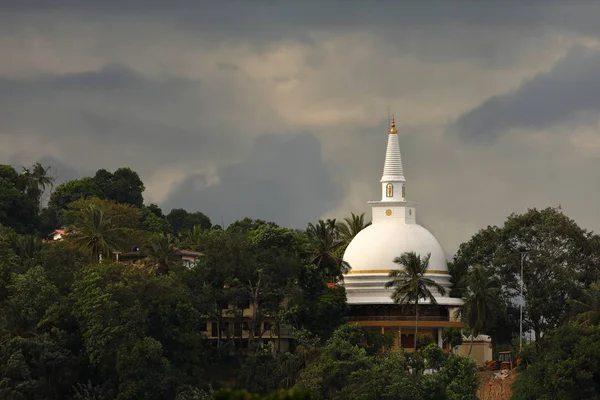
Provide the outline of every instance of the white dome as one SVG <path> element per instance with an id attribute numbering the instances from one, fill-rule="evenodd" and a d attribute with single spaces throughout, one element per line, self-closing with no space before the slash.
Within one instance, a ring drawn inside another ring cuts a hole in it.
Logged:
<path id="1" fill-rule="evenodd" d="M 392 260 L 406 252 L 413 252 L 422 257 L 431 254 L 426 276 L 434 280 L 447 289 L 444 297 L 436 291 L 434 295 L 438 304 L 447 305 L 457 305 L 461 304 L 460 300 L 448 297 L 451 284 L 444 252 L 437 240 L 428 230 L 417 224 L 408 224 L 391 221 L 375 223 L 358 233 L 348 246 L 344 255 L 344 260 L 351 266 L 351 271 L 345 275 L 343 284 L 346 288 L 348 304 L 389 304 L 393 303 L 391 296 L 393 289 L 385 289 L 384 285 L 388 280 L 388 271 L 403 268 Z M 426 304 L 430 301 L 422 299 L 419 303 Z"/>
<path id="2" fill-rule="evenodd" d="M 425 228 L 417 224 L 404 224 L 391 221 L 371 225 L 358 233 L 348 246 L 344 255 L 344 260 L 350 264 L 352 272 L 369 271 L 381 271 L 387 274 L 390 270 L 401 268 L 392 260 L 406 252 L 414 252 L 422 258 L 431 253 L 428 270 L 437 271 L 433 273 L 448 272 L 444 251 L 433 235 Z"/>

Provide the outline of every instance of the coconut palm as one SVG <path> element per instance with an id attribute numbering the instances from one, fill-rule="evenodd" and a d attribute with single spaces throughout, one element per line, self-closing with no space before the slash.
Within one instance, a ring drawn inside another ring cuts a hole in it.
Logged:
<path id="1" fill-rule="evenodd" d="M 44 191 L 49 187 L 51 188 L 53 186 L 55 179 L 54 177 L 50 175 L 50 168 L 45 168 L 38 162 L 33 165 L 32 169 L 23 167 L 22 173 L 25 179 L 28 190 L 33 196 L 39 200 L 39 198 Z"/>
<path id="2" fill-rule="evenodd" d="M 159 273 L 164 274 L 168 273 L 174 263 L 176 262 L 175 257 L 176 250 L 174 246 L 175 243 L 174 238 L 170 233 L 166 235 L 161 235 L 153 237 L 143 248 L 143 253 L 146 257 L 146 265 L 156 269 Z"/>
<path id="3" fill-rule="evenodd" d="M 343 278 L 343 274 L 349 272 L 350 266 L 337 255 L 337 251 L 343 244 L 339 237 L 335 219 L 328 219 L 324 221 L 320 219 L 316 225 L 309 223 L 306 232 L 309 244 L 309 250 L 312 255 L 312 263 L 316 265 L 324 272 L 326 279 L 334 280 Z"/>
<path id="4" fill-rule="evenodd" d="M 577 313 L 574 319 L 575 322 L 583 326 L 597 325 L 600 324 L 600 280 L 599 280 L 591 284 L 589 288 L 583 290 L 580 299 L 568 299 L 569 302 Z"/>
<path id="5" fill-rule="evenodd" d="M 502 307 L 501 292 L 501 285 L 499 281 L 491 277 L 489 273 L 480 265 L 475 265 L 470 270 L 466 278 L 466 293 L 464 297 L 464 304 L 459 308 L 460 315 L 467 325 L 471 335 L 471 344 L 469 350 L 469 355 L 471 354 L 474 337 L 480 334 L 486 327 L 493 323 L 495 316 L 500 312 Z"/>
<path id="6" fill-rule="evenodd" d="M 108 255 L 113 251 L 119 248 L 123 240 L 123 234 L 122 229 L 115 227 L 110 218 L 101 209 L 94 205 L 90 204 L 77 213 L 73 224 L 67 228 L 69 240 L 75 245 L 80 248 L 91 253 L 93 262 L 99 262 L 102 254 Z"/>
<path id="7" fill-rule="evenodd" d="M 349 244 L 352 239 L 362 230 L 372 224 L 371 222 L 365 223 L 365 214 L 363 213 L 359 215 L 352 213 L 350 217 L 344 218 L 343 222 L 338 222 L 336 225 L 340 238 L 345 245 Z"/>
<path id="8" fill-rule="evenodd" d="M 400 256 L 395 258 L 394 262 L 403 268 L 391 271 L 388 276 L 393 279 L 385 283 L 385 288 L 395 288 L 391 297 L 396 304 L 400 304 L 404 306 L 414 305 L 415 313 L 414 351 L 417 347 L 419 308 L 419 300 L 424 299 L 428 299 L 432 305 L 438 304 L 431 289 L 444 296 L 446 289 L 432 279 L 425 276 L 426 271 L 428 267 L 431 253 L 422 258 L 414 252 L 405 252 Z"/>
<path id="9" fill-rule="evenodd" d="M 196 250 L 200 248 L 203 239 L 205 234 L 206 230 L 199 225 L 195 225 L 191 230 L 187 230 L 180 233 L 180 243 L 189 249 Z"/>

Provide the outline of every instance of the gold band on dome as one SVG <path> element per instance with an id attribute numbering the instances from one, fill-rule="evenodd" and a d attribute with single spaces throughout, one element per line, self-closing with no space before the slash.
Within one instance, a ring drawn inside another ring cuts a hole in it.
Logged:
<path id="1" fill-rule="evenodd" d="M 351 270 L 345 275 L 356 274 L 388 274 L 395 270 L 359 270 L 357 271 Z M 425 274 L 432 274 L 449 275 L 449 271 L 437 270 L 427 270 Z"/>

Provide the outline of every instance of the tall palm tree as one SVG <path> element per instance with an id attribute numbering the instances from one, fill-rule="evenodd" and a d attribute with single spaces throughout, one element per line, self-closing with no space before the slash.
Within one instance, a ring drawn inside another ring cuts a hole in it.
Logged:
<path id="1" fill-rule="evenodd" d="M 48 187 L 52 188 L 55 178 L 50 175 L 50 167 L 44 168 L 40 162 L 38 162 L 33 165 L 31 169 L 23 167 L 22 173 L 25 179 L 28 192 L 34 197 L 38 199 L 42 194 Z"/>
<path id="2" fill-rule="evenodd" d="M 168 273 L 171 267 L 175 262 L 175 256 L 176 250 L 174 246 L 175 242 L 174 236 L 168 234 L 164 235 L 156 236 L 149 241 L 143 249 L 143 252 L 146 257 L 147 263 L 146 265 L 156 269 L 159 273 L 164 274 Z"/>
<path id="3" fill-rule="evenodd" d="M 371 222 L 365 223 L 365 213 L 358 215 L 351 213 L 351 217 L 344 218 L 343 222 L 338 222 L 336 225 L 340 238 L 345 245 L 349 244 L 352 239 L 362 230 L 372 224 Z"/>
<path id="4" fill-rule="evenodd" d="M 335 219 L 328 219 L 324 221 L 320 219 L 316 225 L 309 223 L 306 232 L 309 243 L 309 249 L 312 255 L 312 263 L 316 265 L 324 272 L 326 278 L 334 280 L 342 279 L 344 274 L 350 270 L 350 266 L 337 255 L 337 250 L 344 244 L 339 238 L 338 231 Z"/>
<path id="5" fill-rule="evenodd" d="M 391 297 L 396 304 L 401 304 L 405 306 L 414 305 L 415 313 L 414 351 L 417 347 L 418 322 L 419 318 L 419 300 L 424 299 L 428 299 L 432 305 L 438 304 L 431 289 L 436 290 L 440 295 L 445 295 L 445 288 L 433 280 L 424 276 L 428 267 L 431 253 L 422 258 L 414 252 L 406 252 L 394 259 L 394 262 L 404 268 L 391 271 L 388 276 L 393 279 L 385 283 L 385 288 L 395 288 Z"/>
<path id="6" fill-rule="evenodd" d="M 582 295 L 580 299 L 569 299 L 568 301 L 573 307 L 577 314 L 574 318 L 575 322 L 583 326 L 597 325 L 600 324 L 600 278 L 599 280 L 591 284 L 590 287 L 583 290 Z"/>
<path id="7" fill-rule="evenodd" d="M 480 265 L 475 265 L 470 270 L 466 278 L 466 293 L 464 297 L 464 303 L 459 310 L 461 318 L 465 321 L 471 335 L 471 344 L 469 350 L 469 355 L 471 354 L 473 342 L 473 338 L 480 334 L 486 327 L 492 323 L 495 317 L 502 308 L 501 291 L 501 285 L 499 281 L 491 277 L 489 273 Z"/>
<path id="8" fill-rule="evenodd" d="M 72 225 L 66 229 L 70 234 L 67 236 L 77 247 L 90 252 L 94 262 L 99 262 L 101 254 L 109 255 L 114 250 L 118 249 L 122 243 L 122 229 L 115 227 L 110 218 L 101 209 L 94 205 L 90 204 L 78 212 Z"/>

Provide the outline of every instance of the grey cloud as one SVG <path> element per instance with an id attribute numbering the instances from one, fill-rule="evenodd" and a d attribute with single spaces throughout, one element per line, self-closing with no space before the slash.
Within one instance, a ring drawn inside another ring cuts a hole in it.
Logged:
<path id="1" fill-rule="evenodd" d="M 480 27 L 501 26 L 534 26 L 550 23 L 559 27 L 563 26 L 581 29 L 598 28 L 593 14 L 600 8 L 592 2 L 582 0 L 566 3 L 556 0 L 530 0 L 526 2 L 500 3 L 495 1 L 433 0 L 425 2 L 414 0 L 391 2 L 384 0 L 363 1 L 327 0 L 316 2 L 301 2 L 294 0 L 183 0 L 173 3 L 157 0 L 133 0 L 129 1 L 107 0 L 100 2 L 83 2 L 75 0 L 66 0 L 51 3 L 43 0 L 6 0 L 0 5 L 0 9 L 16 12 L 21 11 L 33 12 L 38 11 L 51 13 L 64 12 L 87 14 L 114 14 L 145 17 L 160 16 L 164 18 L 176 17 L 179 22 L 204 22 L 204 25 L 197 24 L 196 28 L 221 26 L 224 30 L 231 31 L 253 25 L 265 31 L 273 27 L 294 26 L 326 26 L 339 27 L 408 25 L 417 26 L 423 24 L 467 25 Z M 265 27 L 263 21 L 270 21 Z"/>
<path id="2" fill-rule="evenodd" d="M 13 132 L 27 132 L 28 136 L 39 138 L 39 147 L 31 149 L 33 154 L 43 155 L 47 147 L 59 144 L 64 156 L 78 163 L 87 162 L 97 167 L 108 164 L 127 165 L 149 172 L 170 164 L 177 164 L 182 158 L 197 166 L 203 162 L 203 156 L 224 151 L 234 133 L 222 128 L 214 128 L 213 118 L 241 106 L 236 96 L 229 96 L 235 91 L 221 90 L 226 88 L 226 82 L 216 91 L 214 85 L 175 79 L 152 81 L 126 68 L 118 66 L 108 66 L 99 71 L 59 76 L 43 76 L 29 81 L 19 81 L 0 78 L 0 137 L 9 135 Z"/>
<path id="3" fill-rule="evenodd" d="M 125 31 L 116 34 L 118 43 L 110 42 L 94 46 L 96 50 L 110 54 L 112 49 L 140 39 L 141 32 L 132 32 L 143 24 L 170 28 L 188 37 L 223 45 L 249 44 L 257 52 L 267 51 L 274 45 L 289 42 L 298 42 L 308 45 L 319 44 L 323 32 L 338 34 L 357 32 L 376 35 L 389 48 L 391 55 L 411 55 L 424 60 L 443 63 L 466 59 L 494 68 L 503 68 L 556 40 L 558 36 L 566 34 L 587 35 L 600 38 L 600 4 L 581 1 L 566 4 L 556 1 L 529 1 L 520 3 L 455 1 L 450 0 L 426 1 L 360 1 L 334 0 L 314 1 L 274 0 L 182 1 L 175 3 L 160 1 L 113 1 L 81 2 L 69 0 L 56 4 L 39 0 L 27 1 L 8 1 L 1 2 L 0 7 L 8 12 L 0 13 L 0 34 L 8 35 L 18 30 L 25 36 L 35 33 L 45 38 L 51 38 L 59 32 L 67 37 L 90 34 L 86 22 L 102 26 L 106 21 L 132 22 L 119 27 Z M 319 60 L 307 60 L 317 65 Z"/>
<path id="4" fill-rule="evenodd" d="M 214 223 L 221 224 L 221 218 L 227 225 L 236 220 L 247 217 L 271 220 L 282 225 L 305 229 L 307 222 L 317 219 L 321 214 L 341 201 L 342 191 L 331 175 L 330 168 L 322 159 L 320 142 L 311 134 L 305 133 L 288 136 L 264 135 L 256 140 L 248 157 L 241 162 L 221 168 L 218 172 L 219 182 L 208 186 L 207 178 L 193 173 L 174 188 L 170 197 L 163 203 L 165 209 L 183 207 L 189 210 L 198 210 L 208 215 Z"/>
<path id="5" fill-rule="evenodd" d="M 0 78 L 0 150 L 23 151 L 17 163 L 27 165 L 51 153 L 66 178 L 127 165 L 140 173 L 149 190 L 160 187 L 165 193 L 183 170 L 187 176 L 161 205 L 204 211 L 218 224 L 250 215 L 301 228 L 330 210 L 337 210 L 331 217 L 344 217 L 351 211 L 368 211 L 367 200 L 377 198 L 385 148 L 385 123 L 353 136 L 351 132 L 372 116 L 374 125 L 390 100 L 392 107 L 414 106 L 409 113 L 436 110 L 449 119 L 506 83 L 535 72 L 546 59 L 555 60 L 571 42 L 570 33 L 598 36 L 599 3 L 519 2 L 442 2 L 255 1 L 171 2 L 158 1 L 46 2 L 5 0 L 0 3 L 0 43 L 8 54 L 18 55 L 15 66 L 32 69 L 28 77 L 52 63 L 46 71 L 79 71 L 97 67 L 96 60 L 116 63 L 98 71 L 17 81 Z M 598 231 L 600 221 L 594 216 L 599 188 L 591 186 L 598 161 L 585 160 L 566 140 L 572 122 L 580 123 L 581 111 L 597 109 L 597 55 L 579 50 L 520 89 L 478 107 L 457 121 L 460 137 L 441 134 L 445 127 L 439 119 L 401 130 L 403 155 L 411 199 L 420 201 L 419 218 L 437 236 L 449 253 L 478 229 L 528 207 L 563 204 L 577 220 Z M 516 138 L 503 134 L 493 146 L 468 146 L 466 139 L 489 127 L 482 119 L 498 125 L 492 136 L 514 126 L 537 127 L 564 123 L 560 144 L 525 144 L 515 151 Z M 266 75 L 278 82 L 298 85 L 293 89 L 265 87 L 259 67 L 278 71 L 282 58 L 257 62 L 262 50 L 299 41 L 313 47 L 291 46 L 298 64 L 298 75 L 313 69 L 318 77 L 294 76 L 296 68 L 283 64 L 281 76 L 269 70 Z M 250 148 L 257 132 L 279 132 L 280 123 L 284 130 L 303 130 L 297 126 L 313 126 L 327 153 L 324 163 L 318 141 L 310 134 L 264 136 Z M 365 117 L 356 128 L 346 121 L 335 121 L 339 107 L 360 113 L 363 104 Z M 190 73 L 205 51 L 220 71 Z M 561 157 L 561 190 L 548 172 Z M 204 171 L 215 167 L 220 183 L 212 186 Z M 239 47 L 241 56 L 239 66 L 230 57 Z M 300 94 L 292 102 L 278 90 Z M 525 105 L 535 116 L 524 113 L 512 103 Z M 561 102 L 545 95 L 556 92 L 559 85 Z M 478 87 L 487 78 L 501 84 Z M 204 80 L 172 79 L 183 74 Z M 367 49 L 376 42 L 386 51 Z M 299 118 L 311 118 L 316 122 L 298 123 Z M 254 68 L 248 76 L 242 76 L 249 65 Z M 399 57 L 410 63 L 395 64 Z M 289 122 L 289 113 L 300 117 Z M 314 118 L 320 112 L 328 117 Z"/>
<path id="6" fill-rule="evenodd" d="M 587 123 L 589 113 L 597 114 L 600 109 L 600 52 L 577 46 L 548 71 L 544 72 L 525 82 L 515 92 L 494 96 L 459 117 L 450 130 L 466 139 L 479 138 L 493 139 L 504 132 L 513 128 L 542 129 L 577 119 L 577 123 Z M 595 118 L 589 120 L 595 122 Z"/>

